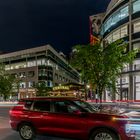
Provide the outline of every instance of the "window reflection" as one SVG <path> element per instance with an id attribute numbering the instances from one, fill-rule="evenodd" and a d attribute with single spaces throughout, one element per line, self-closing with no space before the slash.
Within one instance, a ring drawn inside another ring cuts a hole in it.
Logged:
<path id="1" fill-rule="evenodd" d="M 129 15 L 128 12 L 128 6 L 127 6 L 125 7 L 124 7 L 118 11 L 116 12 L 112 15 L 111 16 L 110 18 L 106 20 L 106 21 L 102 27 L 103 28 L 102 33 L 106 32 L 107 30 L 121 20 L 125 18 Z"/>
<path id="2" fill-rule="evenodd" d="M 133 13 L 135 13 L 139 11 L 140 11 L 140 0 L 136 0 L 133 4 Z"/>

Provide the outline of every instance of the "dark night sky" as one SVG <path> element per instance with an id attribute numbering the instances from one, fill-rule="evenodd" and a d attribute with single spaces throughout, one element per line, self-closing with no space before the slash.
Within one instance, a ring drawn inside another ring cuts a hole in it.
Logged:
<path id="1" fill-rule="evenodd" d="M 106 8 L 110 0 L 1 0 L 0 3 L 0 50 L 6 52 L 10 52 L 14 51 L 28 48 L 35 47 L 47 44 L 51 44 L 56 50 L 59 50 L 67 54 L 71 51 L 71 47 L 77 44 L 87 44 L 89 40 L 89 27 L 88 16 L 96 13 L 105 11 Z"/>

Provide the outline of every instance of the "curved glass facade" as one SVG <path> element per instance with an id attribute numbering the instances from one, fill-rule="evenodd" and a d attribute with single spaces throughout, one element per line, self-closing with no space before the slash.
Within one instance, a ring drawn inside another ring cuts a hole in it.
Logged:
<path id="1" fill-rule="evenodd" d="M 110 13 L 107 13 L 106 17 L 107 17 L 103 22 L 101 32 L 103 39 L 109 43 L 111 43 L 121 38 L 128 41 L 129 45 L 128 46 L 128 50 L 138 49 L 139 51 L 135 60 L 130 66 L 130 64 L 124 67 L 121 77 L 120 76 L 117 82 L 118 91 L 120 91 L 120 95 L 117 95 L 116 99 L 120 99 L 121 100 L 125 99 L 134 100 L 140 100 L 140 0 L 128 0 L 128 3 L 126 3 L 120 2 L 119 8 L 117 11 L 115 5 L 114 8 L 110 10 Z M 127 20 L 123 20 L 126 19 L 127 17 Z"/>
<path id="2" fill-rule="evenodd" d="M 121 38 L 127 37 L 128 35 L 128 25 L 124 25 L 126 26 L 123 26 L 118 29 L 114 31 L 105 38 L 108 42 L 109 43 L 111 43 Z"/>
<path id="3" fill-rule="evenodd" d="M 112 14 L 104 23 L 102 27 L 102 32 L 103 34 L 110 28 L 116 24 L 120 21 L 127 17 L 128 17 L 129 13 L 128 12 L 128 6 L 126 6 L 117 11 Z"/>
<path id="4" fill-rule="evenodd" d="M 139 12 L 140 10 L 140 0 L 135 0 L 137 1 L 134 1 L 132 5 L 133 9 L 133 13 Z"/>

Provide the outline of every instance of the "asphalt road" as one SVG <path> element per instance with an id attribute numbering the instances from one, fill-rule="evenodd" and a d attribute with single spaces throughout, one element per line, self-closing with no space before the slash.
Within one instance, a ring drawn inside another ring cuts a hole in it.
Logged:
<path id="1" fill-rule="evenodd" d="M 2 107 L 1 105 L 0 110 L 0 140 L 21 140 L 19 135 L 18 132 L 14 131 L 10 128 L 9 121 L 9 113 L 8 115 L 10 107 Z M 71 139 L 58 138 L 54 137 L 38 136 L 37 136 L 36 140 L 69 140 Z"/>

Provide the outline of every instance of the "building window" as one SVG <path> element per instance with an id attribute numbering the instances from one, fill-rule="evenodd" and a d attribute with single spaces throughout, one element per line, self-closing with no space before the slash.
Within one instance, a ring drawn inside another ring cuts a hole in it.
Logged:
<path id="1" fill-rule="evenodd" d="M 17 63 L 13 64 L 15 63 L 11 64 L 11 69 L 15 69 L 24 68 L 26 67 L 26 62 L 19 62 L 21 63 Z"/>
<path id="2" fill-rule="evenodd" d="M 29 83 L 28 87 L 31 88 L 35 86 L 35 82 L 33 81 L 29 81 L 28 85 Z"/>
<path id="3" fill-rule="evenodd" d="M 128 6 L 124 7 L 118 11 L 112 14 L 110 18 L 106 20 L 106 21 L 102 27 L 103 28 L 102 30 L 103 34 L 105 32 L 111 27 L 116 24 L 121 20 L 127 17 L 128 17 L 129 13 L 128 10 Z"/>
<path id="4" fill-rule="evenodd" d="M 126 77 L 122 77 L 122 84 L 128 84 L 129 82 L 129 77 L 127 75 Z"/>
<path id="5" fill-rule="evenodd" d="M 129 65 L 124 65 L 124 67 L 122 71 L 124 72 L 128 72 L 129 70 Z"/>
<path id="6" fill-rule="evenodd" d="M 37 60 L 37 65 L 42 65 L 41 62 L 41 60 Z"/>
<path id="7" fill-rule="evenodd" d="M 124 8 L 120 10 L 120 14 L 119 15 L 120 19 L 123 19 L 128 16 L 128 6 L 124 7 Z"/>
<path id="8" fill-rule="evenodd" d="M 133 26 L 134 33 L 139 32 L 140 32 L 140 21 L 138 21 L 134 23 Z"/>
<path id="9" fill-rule="evenodd" d="M 134 43 L 133 46 L 133 50 L 138 50 L 140 53 L 140 42 L 136 42 L 138 43 Z"/>
<path id="10" fill-rule="evenodd" d="M 112 17 L 111 17 L 106 21 L 105 26 L 105 31 L 109 29 L 112 23 Z"/>
<path id="11" fill-rule="evenodd" d="M 123 27 L 122 26 L 120 33 L 121 31 L 121 38 L 128 36 L 128 30 L 127 25 Z"/>
<path id="12" fill-rule="evenodd" d="M 119 39 L 120 39 L 120 29 L 114 32 L 113 33 L 113 41 L 115 41 Z"/>
<path id="13" fill-rule="evenodd" d="M 34 77 L 35 73 L 34 71 L 29 71 L 28 73 L 28 77 Z"/>
<path id="14" fill-rule="evenodd" d="M 39 76 L 47 76 L 47 70 L 45 69 L 39 69 Z"/>
<path id="15" fill-rule="evenodd" d="M 10 70 L 10 65 L 6 65 L 5 68 L 5 70 Z"/>
<path id="16" fill-rule="evenodd" d="M 20 78 L 25 78 L 26 77 L 26 73 L 24 72 L 20 72 L 19 75 Z"/>
<path id="17" fill-rule="evenodd" d="M 58 79 L 58 74 L 55 73 L 55 79 L 59 80 Z"/>
<path id="18" fill-rule="evenodd" d="M 133 64 L 133 70 L 140 70 L 140 60 L 135 60 Z"/>
<path id="19" fill-rule="evenodd" d="M 119 15 L 121 14 L 118 12 L 117 12 L 115 13 L 114 14 L 112 18 L 112 24 L 110 25 L 113 25 L 117 23 L 120 19 Z"/>
<path id="20" fill-rule="evenodd" d="M 45 59 L 38 59 L 37 61 L 37 65 L 46 65 L 46 63 Z"/>
<path id="21" fill-rule="evenodd" d="M 36 61 L 28 61 L 27 64 L 28 67 L 31 67 L 36 66 Z"/>
<path id="22" fill-rule="evenodd" d="M 116 82 L 118 86 L 119 84 L 120 86 L 120 78 L 118 78 Z"/>
<path id="23" fill-rule="evenodd" d="M 135 78 L 136 76 L 136 81 L 134 82 L 140 82 L 140 76 L 136 75 Z"/>
<path id="24" fill-rule="evenodd" d="M 52 81 L 48 81 L 47 84 L 48 87 L 52 87 L 53 86 Z"/>
<path id="25" fill-rule="evenodd" d="M 108 43 L 112 43 L 112 34 L 110 34 L 106 39 Z"/>
<path id="26" fill-rule="evenodd" d="M 140 76 L 139 75 L 135 75 L 134 78 L 135 83 L 133 84 L 135 84 L 134 89 L 135 87 L 135 95 L 136 97 L 134 98 L 139 99 L 140 97 Z"/>
<path id="27" fill-rule="evenodd" d="M 125 26 L 124 26 L 117 30 L 113 32 L 113 33 L 108 36 L 107 35 L 106 41 L 107 39 L 108 43 L 111 43 L 121 38 L 128 36 L 128 29 L 126 24 Z"/>
<path id="28" fill-rule="evenodd" d="M 26 83 L 25 82 L 21 82 L 20 84 L 20 88 L 26 88 Z"/>
<path id="29" fill-rule="evenodd" d="M 52 66 L 53 65 L 51 61 L 49 60 L 47 60 L 46 63 L 48 66 Z"/>
<path id="30" fill-rule="evenodd" d="M 62 81 L 62 77 L 63 76 L 59 75 L 59 80 Z"/>
<path id="31" fill-rule="evenodd" d="M 140 11 L 140 0 L 135 0 L 137 1 L 133 2 L 133 13 L 135 13 L 139 11 Z"/>

